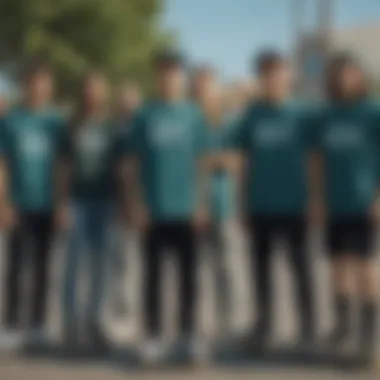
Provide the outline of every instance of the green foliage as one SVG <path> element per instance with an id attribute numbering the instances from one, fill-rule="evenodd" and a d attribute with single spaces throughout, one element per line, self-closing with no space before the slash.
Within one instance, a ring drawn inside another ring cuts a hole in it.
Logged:
<path id="1" fill-rule="evenodd" d="M 88 68 L 94 67 L 104 70 L 115 83 L 126 76 L 131 76 L 147 85 L 149 84 L 150 72 L 149 62 L 152 52 L 158 48 L 173 42 L 173 37 L 168 31 L 162 30 L 159 22 L 162 9 L 162 0 L 0 0 L 0 11 L 0 57 L 3 63 L 11 63 L 12 68 L 18 67 L 17 63 L 24 62 L 32 57 L 43 56 L 53 63 L 58 73 L 58 77 L 65 93 L 70 92 L 79 74 Z"/>

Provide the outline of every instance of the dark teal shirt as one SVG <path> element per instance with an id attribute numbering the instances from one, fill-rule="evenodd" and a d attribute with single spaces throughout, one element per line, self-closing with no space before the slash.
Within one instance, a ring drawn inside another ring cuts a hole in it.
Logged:
<path id="1" fill-rule="evenodd" d="M 126 146 L 127 151 L 136 155 L 140 162 L 142 182 L 145 199 L 153 220 L 168 221 L 187 220 L 192 217 L 196 207 L 197 189 L 197 158 L 204 148 L 204 125 L 200 111 L 191 103 L 168 104 L 159 101 L 155 101 L 145 105 L 135 118 Z"/>
<path id="2" fill-rule="evenodd" d="M 14 203 L 20 211 L 35 212 L 50 212 L 53 205 L 54 180 L 54 169 L 58 151 L 60 138 L 64 124 L 59 116 L 51 109 L 47 109 L 36 112 L 22 107 L 10 111 L 3 119 L 0 126 L 0 149 L 7 161 L 10 173 L 11 195 Z"/>
<path id="3" fill-rule="evenodd" d="M 260 102 L 250 106 L 243 117 L 241 122 L 233 134 L 233 144 L 246 152 L 247 165 L 247 194 L 248 212 L 263 215 L 302 215 L 305 211 L 307 196 L 307 158 L 310 146 L 310 128 L 306 111 L 303 107 L 290 104 L 273 105 Z"/>
<path id="4" fill-rule="evenodd" d="M 362 101 L 354 104 L 331 104 L 323 108 L 316 119 L 315 132 L 315 147 L 322 153 L 325 172 L 325 193 L 329 215 L 333 218 L 338 217 L 366 215 L 373 200 L 378 186 L 380 158 L 379 154 L 380 140 L 380 118 L 379 108 L 369 101 Z"/>
<path id="5" fill-rule="evenodd" d="M 95 121 L 85 121 L 69 134 L 69 127 L 66 134 L 63 138 L 61 144 L 61 154 L 69 159 L 71 164 L 73 173 L 72 180 L 72 195 L 75 200 L 111 200 L 116 194 L 116 170 L 119 153 L 118 145 L 120 141 L 122 131 L 113 123 L 109 120 Z"/>

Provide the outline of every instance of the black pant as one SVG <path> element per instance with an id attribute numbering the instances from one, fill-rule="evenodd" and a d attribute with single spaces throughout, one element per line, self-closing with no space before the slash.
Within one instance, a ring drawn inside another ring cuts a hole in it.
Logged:
<path id="1" fill-rule="evenodd" d="M 20 310 L 24 309 L 23 304 L 27 298 L 20 291 L 24 282 L 25 269 L 26 263 L 31 273 L 32 284 L 27 289 L 31 288 L 30 299 L 30 305 L 31 309 L 28 312 L 28 326 L 33 329 L 43 327 L 45 321 L 48 284 L 48 274 L 50 247 L 52 236 L 52 217 L 50 213 L 21 213 L 17 226 L 11 234 L 9 238 L 9 245 L 7 251 L 7 262 L 5 288 L 4 324 L 8 328 L 16 328 L 20 327 Z"/>
<path id="2" fill-rule="evenodd" d="M 180 298 L 180 323 L 181 333 L 185 335 L 191 334 L 194 330 L 194 324 L 195 320 L 194 309 L 196 294 L 196 259 L 195 238 L 193 230 L 190 222 L 169 222 L 165 223 L 156 223 L 151 226 L 144 239 L 144 255 L 146 272 L 145 277 L 146 284 L 145 291 L 145 314 L 147 331 L 150 337 L 155 338 L 160 334 L 161 328 L 161 307 L 162 303 L 161 296 L 162 272 L 162 266 L 164 255 L 166 249 L 173 249 L 177 257 L 180 274 L 179 278 Z"/>
<path id="3" fill-rule="evenodd" d="M 313 327 L 313 319 L 311 279 L 306 252 L 306 226 L 302 217 L 267 217 L 259 216 L 252 218 L 251 229 L 252 246 L 251 248 L 252 262 L 255 264 L 252 272 L 253 277 L 256 281 L 256 286 L 258 306 L 258 324 L 260 328 L 266 331 L 270 330 L 272 315 L 272 292 L 271 261 L 273 254 L 271 247 L 271 243 L 279 236 L 285 239 L 293 268 L 295 276 L 298 302 L 299 313 L 301 317 L 302 332 L 306 334 L 312 332 Z"/>

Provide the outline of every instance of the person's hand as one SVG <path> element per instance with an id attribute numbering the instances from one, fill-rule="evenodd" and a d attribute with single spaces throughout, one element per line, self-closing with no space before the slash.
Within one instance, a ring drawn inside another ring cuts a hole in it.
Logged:
<path id="1" fill-rule="evenodd" d="M 197 232 L 202 233 L 206 231 L 210 226 L 211 220 L 210 215 L 208 211 L 205 207 L 202 207 L 197 210 L 194 215 L 193 222 L 194 227 Z"/>
<path id="2" fill-rule="evenodd" d="M 242 231 L 246 232 L 250 230 L 254 223 L 254 221 L 252 217 L 247 215 L 246 213 L 242 214 L 241 214 L 238 219 L 239 225 L 241 227 Z"/>
<path id="3" fill-rule="evenodd" d="M 137 204 L 129 210 L 128 224 L 134 229 L 141 233 L 141 232 L 145 232 L 148 228 L 150 223 L 150 218 L 149 213 L 145 205 L 141 204 Z"/>
<path id="4" fill-rule="evenodd" d="M 58 206 L 55 213 L 55 224 L 56 228 L 60 231 L 65 231 L 69 230 L 72 224 L 72 210 L 68 203 L 63 203 Z"/>
<path id="5" fill-rule="evenodd" d="M 16 210 L 12 204 L 8 203 L 4 203 L 4 204 L 0 206 L 0 228 L 3 229 L 7 230 L 11 229 L 15 227 L 18 221 L 18 215 Z"/>
<path id="6" fill-rule="evenodd" d="M 376 224 L 380 224 L 380 199 L 375 200 L 370 207 L 369 212 L 369 216 L 371 221 Z"/>
<path id="7" fill-rule="evenodd" d="M 310 201 L 308 209 L 308 221 L 311 226 L 320 227 L 325 223 L 326 219 L 326 209 L 325 205 L 323 201 L 319 199 L 314 199 Z"/>

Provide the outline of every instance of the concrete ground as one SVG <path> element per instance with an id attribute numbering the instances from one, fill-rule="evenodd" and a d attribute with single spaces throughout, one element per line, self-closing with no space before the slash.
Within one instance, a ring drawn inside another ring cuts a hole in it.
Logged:
<path id="1" fill-rule="evenodd" d="M 217 369 L 213 368 L 203 369 L 192 369 L 185 371 L 181 371 L 175 370 L 171 371 L 147 372 L 149 371 L 139 372 L 124 371 L 112 368 L 109 369 L 96 366 L 90 368 L 81 366 L 77 366 L 59 365 L 50 363 L 30 362 L 25 362 L 24 361 L 9 361 L 0 363 L 0 379 L 5 380 L 104 380 L 191 380 L 195 378 L 201 380 L 280 380 L 375 380 L 380 379 L 375 374 L 358 372 L 349 374 L 328 370 L 311 370 L 286 368 L 274 369 L 257 368 L 233 370 L 229 369 Z"/>

